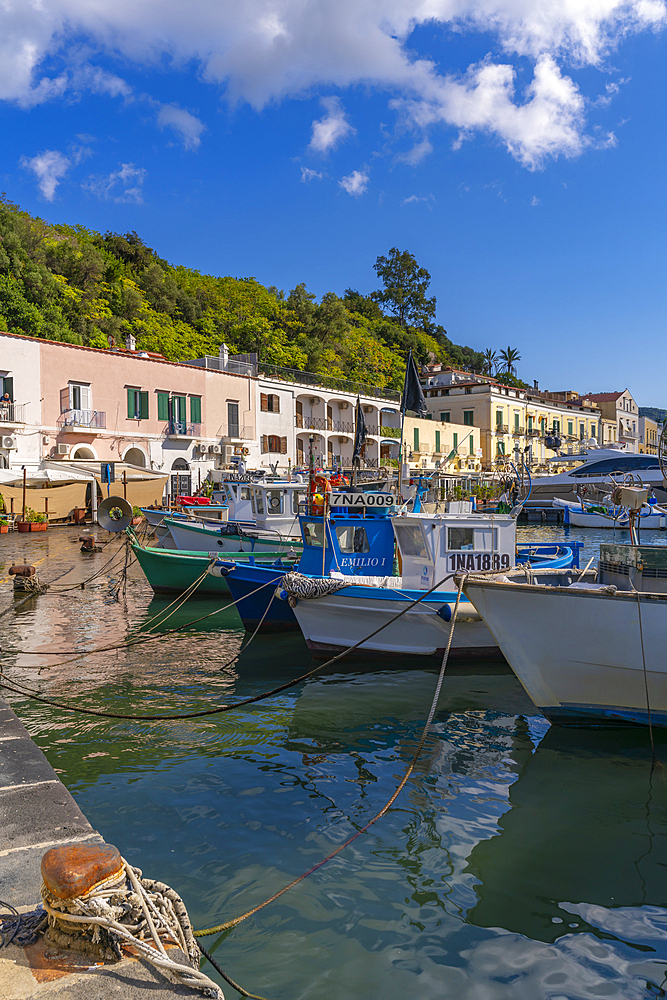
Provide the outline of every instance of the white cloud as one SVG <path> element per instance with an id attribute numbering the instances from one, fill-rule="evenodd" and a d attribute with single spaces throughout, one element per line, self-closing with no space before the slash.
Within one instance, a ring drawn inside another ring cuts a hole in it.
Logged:
<path id="1" fill-rule="evenodd" d="M 361 171 L 355 169 L 352 173 L 344 177 L 339 181 L 339 185 L 349 194 L 357 197 L 365 193 L 367 189 L 369 181 L 369 173 L 365 170 Z"/>
<path id="2" fill-rule="evenodd" d="M 99 198 L 106 200 L 112 200 L 117 203 L 125 203 L 129 202 L 139 204 L 143 202 L 143 185 L 147 172 L 144 168 L 138 168 L 132 163 L 122 163 L 119 170 L 103 175 L 91 175 L 82 187 Z"/>
<path id="3" fill-rule="evenodd" d="M 540 200 L 537 196 L 533 196 L 530 203 L 532 207 L 536 207 L 540 204 Z"/>
<path id="4" fill-rule="evenodd" d="M 434 194 L 430 193 L 427 195 L 422 196 L 412 195 L 407 197 L 402 200 L 402 205 L 407 205 L 425 203 L 431 208 L 435 202 Z"/>
<path id="5" fill-rule="evenodd" d="M 323 173 L 314 170 L 303 166 L 301 168 L 301 182 L 308 183 L 313 180 L 319 180 L 323 179 Z"/>
<path id="6" fill-rule="evenodd" d="M 196 150 L 200 146 L 202 133 L 206 127 L 196 116 L 174 104 L 160 105 L 157 121 L 159 128 L 173 128 L 180 136 L 186 149 Z"/>
<path id="7" fill-rule="evenodd" d="M 90 155 L 90 150 L 83 147 L 72 147 L 68 155 L 56 150 L 45 150 L 31 158 L 24 156 L 20 159 L 20 164 L 23 168 L 31 171 L 37 179 L 38 187 L 43 197 L 49 201 L 53 201 L 58 185 L 71 168 L 79 164 L 86 156 Z"/>
<path id="8" fill-rule="evenodd" d="M 407 153 L 400 154 L 397 159 L 410 165 L 415 166 L 423 160 L 428 155 L 432 152 L 433 148 L 431 143 L 426 137 L 412 147 Z"/>
<path id="9" fill-rule="evenodd" d="M 567 74 L 565 66 L 604 66 L 605 59 L 629 34 L 663 29 L 667 21 L 665 0 L 309 0 L 254 0 L 250 5 L 201 0 L 196 4 L 180 4 L 167 0 L 66 0 L 4 0 L 0 5 L 0 98 L 26 106 L 61 97 L 66 91 L 81 88 L 128 98 L 132 91 L 121 78 L 93 65 L 97 54 L 140 65 L 143 72 L 169 64 L 180 71 L 195 66 L 204 80 L 225 88 L 229 101 L 245 101 L 257 109 L 284 98 L 309 93 L 315 87 L 373 87 L 397 96 L 404 115 L 410 106 L 423 128 L 439 125 L 457 130 L 459 142 L 481 132 L 492 136 L 522 163 L 533 170 L 558 155 L 575 156 L 593 144 L 587 134 L 586 116 L 592 109 Z M 414 29 L 421 25 L 492 39 L 502 58 L 471 66 L 464 75 L 414 53 Z M 314 123 L 310 149 L 326 153 L 353 131 L 337 98 L 326 98 L 325 116 Z M 201 135 L 200 122 L 172 105 L 170 126 L 194 149 Z M 529 59 L 535 72 L 526 89 L 517 89 L 517 59 Z M 413 151 L 415 157 L 425 148 L 423 137 Z"/>
<path id="10" fill-rule="evenodd" d="M 324 117 L 312 123 L 312 137 L 308 148 L 312 151 L 324 154 L 335 148 L 338 144 L 350 134 L 354 134 L 355 130 L 348 122 L 344 109 L 339 98 L 335 97 L 325 97 L 320 102 L 325 109 L 327 113 Z"/>

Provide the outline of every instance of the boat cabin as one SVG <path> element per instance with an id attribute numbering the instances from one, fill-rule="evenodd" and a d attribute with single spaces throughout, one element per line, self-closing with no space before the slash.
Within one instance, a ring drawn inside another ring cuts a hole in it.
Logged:
<path id="1" fill-rule="evenodd" d="M 491 515 L 479 513 L 455 514 L 401 514 L 393 518 L 393 526 L 400 555 L 402 571 L 402 586 L 407 589 L 428 590 L 437 583 L 450 579 L 456 571 L 467 570 L 473 571 L 492 570 L 500 572 L 515 568 L 515 537 L 516 521 L 509 515 Z"/>
<path id="2" fill-rule="evenodd" d="M 307 485 L 302 482 L 279 481 L 257 482 L 225 481 L 221 483 L 221 494 L 229 508 L 228 521 L 250 524 L 259 529 L 276 531 L 289 534 L 296 534 L 299 509 L 304 510 L 307 497 Z"/>
<path id="3" fill-rule="evenodd" d="M 332 513 L 326 520 L 326 535 L 323 516 L 300 515 L 299 519 L 304 546 L 299 565 L 299 573 L 315 576 L 327 576 L 332 572 L 355 576 L 392 576 L 395 550 L 394 534 L 389 510 L 370 509 L 365 512 Z"/>

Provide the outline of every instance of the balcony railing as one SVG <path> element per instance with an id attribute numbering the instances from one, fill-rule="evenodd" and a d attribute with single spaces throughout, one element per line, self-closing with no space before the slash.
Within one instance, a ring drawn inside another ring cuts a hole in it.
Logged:
<path id="1" fill-rule="evenodd" d="M 512 430 L 512 434 L 515 436 L 520 436 L 524 435 L 525 430 L 523 426 L 517 425 L 515 425 Z"/>
<path id="2" fill-rule="evenodd" d="M 234 441 L 240 441 L 255 440 L 255 430 L 254 426 L 248 425 L 241 425 L 237 423 L 229 423 L 226 434 L 221 436 L 223 440 Z"/>
<path id="3" fill-rule="evenodd" d="M 8 423 L 25 423 L 24 414 L 25 404 L 5 403 L 0 400 L 0 421 Z"/>
<path id="4" fill-rule="evenodd" d="M 102 411 L 83 409 L 68 409 L 61 414 L 57 421 L 57 425 L 60 429 L 69 428 L 100 429 L 106 429 L 106 413 Z"/>
<path id="5" fill-rule="evenodd" d="M 330 418 L 303 416 L 297 413 L 295 416 L 295 427 L 299 429 L 310 430 L 322 430 L 339 433 L 355 434 L 355 425 L 353 422 L 337 421 Z M 366 433 L 377 436 L 380 432 L 380 428 L 376 425 L 366 423 Z M 397 436 L 400 436 L 400 431 L 397 431 Z M 382 428 L 383 434 L 386 428 Z M 393 431 L 390 427 L 388 430 Z"/>
<path id="6" fill-rule="evenodd" d="M 201 423 L 188 423 L 184 421 L 178 421 L 174 420 L 168 422 L 163 429 L 163 433 L 168 437 L 199 437 L 201 434 Z"/>
<path id="7" fill-rule="evenodd" d="M 496 424 L 495 431 L 496 434 L 501 435 L 508 434 L 509 430 L 508 425 L 502 424 Z"/>
<path id="8" fill-rule="evenodd" d="M 259 378 L 263 376 L 313 386 L 320 386 L 327 389 L 370 397 L 376 397 L 399 402 L 402 394 L 397 390 L 358 383 L 333 376 L 324 375 L 271 365 L 259 362 Z"/>
<path id="9" fill-rule="evenodd" d="M 533 438 L 540 437 L 542 432 L 538 429 L 534 428 L 532 428 L 527 431 L 527 436 Z"/>

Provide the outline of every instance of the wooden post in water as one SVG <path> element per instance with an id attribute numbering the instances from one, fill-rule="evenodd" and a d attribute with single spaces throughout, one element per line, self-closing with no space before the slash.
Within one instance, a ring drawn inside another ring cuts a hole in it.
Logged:
<path id="1" fill-rule="evenodd" d="M 26 484 L 27 474 L 25 466 L 23 468 L 23 478 L 22 501 L 22 520 L 25 521 L 26 517 Z"/>
<path id="2" fill-rule="evenodd" d="M 127 499 L 127 474 L 125 469 L 123 472 L 123 493 L 124 499 Z"/>
<path id="3" fill-rule="evenodd" d="M 48 524 L 48 497 L 45 497 L 45 513 L 46 521 Z"/>

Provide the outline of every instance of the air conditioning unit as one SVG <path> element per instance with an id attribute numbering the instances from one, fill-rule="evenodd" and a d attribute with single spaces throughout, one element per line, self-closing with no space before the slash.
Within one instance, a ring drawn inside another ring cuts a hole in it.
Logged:
<path id="1" fill-rule="evenodd" d="M 230 464 L 234 450 L 233 446 L 229 445 L 225 445 L 222 452 L 223 458 L 225 464 Z"/>
<path id="2" fill-rule="evenodd" d="M 309 401 L 311 406 L 311 407 L 317 405 L 320 401 L 319 397 L 310 397 Z"/>
<path id="3" fill-rule="evenodd" d="M 350 405 L 348 401 L 339 401 L 338 405 L 340 410 L 341 409 L 347 409 Z"/>
<path id="4" fill-rule="evenodd" d="M 214 454 L 221 454 L 221 446 L 216 444 L 212 444 L 208 448 L 209 453 Z"/>
<path id="5" fill-rule="evenodd" d="M 207 453 L 208 451 L 208 447 L 206 444 L 202 443 L 197 443 L 195 450 L 198 453 Z"/>
<path id="6" fill-rule="evenodd" d="M 366 413 L 370 413 L 373 411 L 373 407 L 369 405 L 364 405 L 362 410 Z"/>
<path id="7" fill-rule="evenodd" d="M 69 447 L 65 444 L 57 444 L 57 454 L 61 456 L 67 455 L 69 451 Z"/>
<path id="8" fill-rule="evenodd" d="M 46 434 L 42 434 L 42 444 L 46 446 L 47 445 L 49 445 L 50 441 L 50 436 Z"/>
<path id="9" fill-rule="evenodd" d="M 2 436 L 2 447 L 5 449 L 13 450 L 17 449 L 17 440 L 15 436 Z"/>

